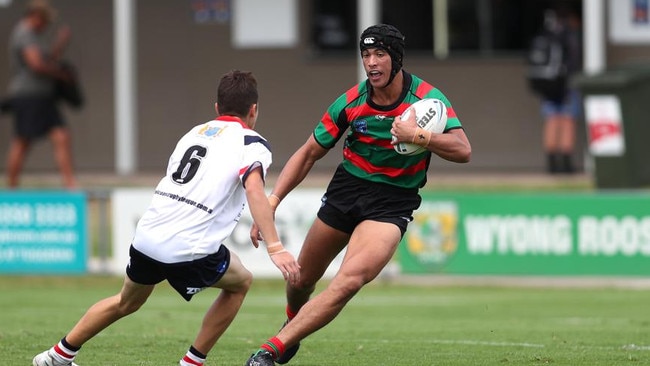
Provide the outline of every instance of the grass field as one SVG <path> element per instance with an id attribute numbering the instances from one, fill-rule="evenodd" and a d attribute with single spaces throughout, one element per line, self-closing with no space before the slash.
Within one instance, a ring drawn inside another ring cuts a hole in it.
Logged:
<path id="1" fill-rule="evenodd" d="M 295 366 L 352 365 L 556 365 L 581 366 L 650 365 L 650 291 L 618 288 L 574 288 L 542 287 L 401 285 L 380 281 L 369 285 L 348 305 L 334 322 L 305 340 L 300 352 L 290 364 Z M 0 365 L 31 365 L 32 356 L 57 342 L 92 303 L 119 290 L 122 279 L 114 277 L 37 277 L 1 276 L 0 284 Z M 118 365 L 176 365 L 193 339 L 204 312 L 216 295 L 216 290 L 206 290 L 188 304 L 164 284 L 157 288 L 147 304 L 137 313 L 118 322 L 85 345 L 77 360 L 81 366 Z M 209 357 L 206 366 L 242 365 L 249 354 L 264 340 L 274 334 L 283 320 L 284 297 L 282 284 L 278 281 L 257 280 L 254 285 L 239 315 Z"/>

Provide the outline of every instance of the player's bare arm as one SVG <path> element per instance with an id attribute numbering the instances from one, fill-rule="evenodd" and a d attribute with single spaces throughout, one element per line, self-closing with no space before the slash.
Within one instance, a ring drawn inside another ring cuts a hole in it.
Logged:
<path id="1" fill-rule="evenodd" d="M 258 226 L 266 243 L 266 248 L 272 261 L 281 272 L 286 280 L 295 283 L 299 280 L 300 272 L 300 268 L 293 255 L 285 250 L 281 242 L 274 223 L 274 213 L 264 191 L 264 182 L 262 175 L 261 168 L 257 168 L 250 172 L 245 182 L 246 194 L 251 214 L 255 222 Z M 259 244 L 256 237 L 251 236 L 254 246 L 258 248 Z"/>
<path id="2" fill-rule="evenodd" d="M 273 214 L 283 198 L 303 180 L 311 169 L 316 161 L 323 157 L 329 150 L 322 147 L 317 143 L 312 134 L 308 139 L 290 158 L 282 170 L 278 178 L 272 194 L 268 198 Z M 263 236 L 261 228 L 255 220 L 251 228 L 250 237 L 256 247 L 259 240 L 263 240 Z"/>
<path id="3" fill-rule="evenodd" d="M 470 161 L 471 155 L 471 145 L 463 129 L 461 128 L 457 128 L 442 134 L 433 134 L 426 149 L 449 161 L 460 163 L 466 163 Z"/>
<path id="4" fill-rule="evenodd" d="M 316 161 L 323 157 L 329 150 L 322 147 L 317 143 L 312 134 L 305 143 L 293 154 L 285 165 L 281 172 L 271 195 L 267 199 L 273 214 L 283 198 L 303 180 L 311 169 Z M 250 239 L 257 248 L 259 240 L 265 240 L 270 243 L 271 241 L 263 235 L 264 231 L 255 218 L 250 231 Z"/>
<path id="5" fill-rule="evenodd" d="M 327 154 L 329 150 L 324 148 L 318 144 L 312 134 L 308 139 L 289 159 L 282 170 L 273 189 L 273 194 L 277 196 L 281 201 L 287 194 L 302 182 L 315 163 L 317 161 Z"/>

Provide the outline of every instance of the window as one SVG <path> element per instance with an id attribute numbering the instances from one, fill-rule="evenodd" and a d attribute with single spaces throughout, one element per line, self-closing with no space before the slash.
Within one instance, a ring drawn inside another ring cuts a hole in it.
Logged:
<path id="1" fill-rule="evenodd" d="M 411 54 L 434 55 L 439 58 L 462 56 L 486 57 L 516 54 L 518 57 L 527 46 L 529 40 L 541 25 L 544 11 L 558 1 L 552 0 L 380 0 L 380 22 L 392 24 L 399 28 L 406 37 L 407 52 Z M 356 26 L 357 12 L 356 1 L 346 0 L 312 0 L 312 48 L 318 53 L 329 54 L 356 49 L 358 36 Z M 564 0 L 565 2 L 580 4 L 582 0 Z"/>
<path id="2" fill-rule="evenodd" d="M 331 53 L 354 50 L 357 46 L 357 38 L 358 38 L 356 26 L 357 10 L 356 1 L 344 0 L 315 0 L 313 4 L 311 32 L 311 46 L 316 52 Z"/>

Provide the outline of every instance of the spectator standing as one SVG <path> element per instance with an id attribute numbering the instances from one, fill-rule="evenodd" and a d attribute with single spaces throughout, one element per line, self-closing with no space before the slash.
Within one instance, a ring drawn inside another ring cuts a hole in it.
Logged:
<path id="1" fill-rule="evenodd" d="M 53 145 L 54 158 L 63 179 L 63 185 L 69 189 L 76 188 L 77 184 L 74 175 L 71 148 L 71 135 L 63 116 L 57 104 L 56 82 L 73 83 L 73 76 L 60 64 L 61 57 L 70 40 L 71 34 L 69 27 L 65 26 L 58 29 L 54 42 L 50 44 L 46 36 L 47 31 L 56 17 L 56 10 L 45 0 L 33 0 L 28 4 L 25 14 L 12 31 L 9 42 L 10 58 L 10 81 L 8 89 L 8 103 L 6 107 L 14 116 L 14 135 L 10 143 L 7 160 L 7 184 L 9 188 L 18 188 L 19 178 L 27 155 L 35 140 L 48 136 Z"/>
<path id="2" fill-rule="evenodd" d="M 561 46 L 563 72 L 561 82 L 561 92 L 558 96 L 540 93 L 541 103 L 541 114 L 544 120 L 543 135 L 543 148 L 546 155 L 548 172 L 553 174 L 558 173 L 570 174 L 575 172 L 574 158 L 576 141 L 576 124 L 581 112 L 581 98 L 579 92 L 571 83 L 571 77 L 582 71 L 582 30 L 581 13 L 578 6 L 561 5 L 555 9 L 547 12 L 544 24 L 546 33 L 556 38 Z"/>

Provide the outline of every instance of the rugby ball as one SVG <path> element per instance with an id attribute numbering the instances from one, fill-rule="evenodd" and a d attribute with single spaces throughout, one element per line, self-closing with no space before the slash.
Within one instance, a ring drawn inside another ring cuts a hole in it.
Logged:
<path id="1" fill-rule="evenodd" d="M 402 113 L 401 118 L 403 120 L 407 119 L 411 112 L 415 111 L 417 125 L 424 130 L 436 133 L 442 133 L 446 127 L 447 119 L 447 110 L 445 105 L 441 100 L 432 98 L 426 98 L 418 101 L 414 103 Z M 424 147 L 410 143 L 403 142 L 394 145 L 395 151 L 403 155 L 412 155 L 419 154 L 427 150 Z"/>

